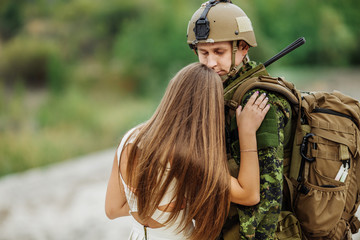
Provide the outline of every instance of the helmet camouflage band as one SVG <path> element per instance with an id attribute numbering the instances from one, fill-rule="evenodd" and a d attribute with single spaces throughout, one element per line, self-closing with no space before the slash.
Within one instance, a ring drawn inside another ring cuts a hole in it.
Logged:
<path id="1" fill-rule="evenodd" d="M 249 46 L 256 47 L 257 45 L 252 25 L 250 20 L 242 9 L 228 1 L 222 1 L 210 0 L 202 5 L 193 15 L 188 25 L 187 32 L 187 43 L 193 48 L 195 48 L 197 43 L 210 43 L 226 41 L 231 41 L 244 40 Z"/>

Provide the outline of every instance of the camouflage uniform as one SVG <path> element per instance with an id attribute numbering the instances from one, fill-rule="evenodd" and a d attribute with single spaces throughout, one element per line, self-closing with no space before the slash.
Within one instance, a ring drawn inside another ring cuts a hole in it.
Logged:
<path id="1" fill-rule="evenodd" d="M 260 203 L 251 207 L 233 204 L 230 211 L 229 217 L 223 229 L 221 239 L 273 239 L 279 215 L 281 208 L 283 179 L 282 174 L 283 170 L 284 146 L 287 148 L 291 141 L 289 138 L 291 126 L 291 107 L 288 101 L 280 94 L 259 89 L 254 89 L 245 94 L 241 104 L 244 105 L 252 94 L 256 91 L 262 92 L 266 92 L 271 107 L 257 133 L 257 142 L 259 155 L 260 175 Z M 237 176 L 240 161 L 240 155 L 236 119 L 234 115 L 226 127 L 227 139 L 227 148 L 230 171 Z M 236 77 L 227 81 L 224 87 L 228 86 L 231 82 L 236 81 L 238 77 L 255 67 L 257 63 L 249 62 L 242 67 Z M 228 114 L 228 108 L 224 114 Z"/>
<path id="2" fill-rule="evenodd" d="M 232 204 L 227 221 L 223 228 L 221 239 L 229 240 L 248 239 L 272 239 L 278 219 L 282 200 L 282 176 L 284 156 L 284 151 L 291 140 L 286 138 L 292 135 L 285 132 L 291 128 L 291 111 L 290 104 L 279 94 L 272 92 L 267 93 L 271 107 L 257 133 L 257 140 L 259 155 L 261 181 L 261 200 L 259 204 L 253 207 L 248 207 Z M 242 9 L 229 1 L 216 1 L 212 0 L 203 5 L 194 13 L 189 22 L 187 30 L 187 42 L 192 50 L 196 50 L 199 43 L 213 43 L 229 41 L 232 45 L 231 65 L 228 74 L 221 77 L 227 78 L 224 87 L 230 86 L 224 96 L 226 121 L 227 148 L 229 167 L 231 174 L 236 177 L 239 169 L 240 156 L 236 120 L 233 114 L 237 104 L 231 97 L 234 92 L 236 83 L 240 83 L 255 71 L 258 75 L 268 73 L 263 69 L 258 72 L 261 66 L 257 68 L 255 62 L 248 62 L 241 68 L 235 62 L 240 40 L 246 42 L 249 47 L 256 47 L 257 45 L 251 21 Z M 241 104 L 245 103 L 253 90 L 245 95 L 244 100 Z M 247 62 L 247 55 L 241 62 Z M 241 233 L 240 237 L 239 228 Z"/>

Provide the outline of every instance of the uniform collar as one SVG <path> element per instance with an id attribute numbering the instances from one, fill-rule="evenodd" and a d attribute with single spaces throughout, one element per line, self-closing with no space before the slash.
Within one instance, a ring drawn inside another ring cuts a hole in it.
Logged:
<path id="1" fill-rule="evenodd" d="M 242 63 L 239 70 L 237 72 L 233 77 L 228 77 L 226 74 L 227 79 L 224 80 L 226 81 L 223 81 L 224 88 L 243 74 L 256 67 L 257 65 L 257 63 L 253 61 L 248 61 L 244 64 Z"/>

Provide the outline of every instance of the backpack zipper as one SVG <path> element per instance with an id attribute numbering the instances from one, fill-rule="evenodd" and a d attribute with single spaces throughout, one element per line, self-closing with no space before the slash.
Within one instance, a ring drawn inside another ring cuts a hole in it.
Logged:
<path id="1" fill-rule="evenodd" d="M 332 110 L 324 108 L 320 108 L 316 107 L 317 108 L 313 109 L 312 113 L 322 113 L 329 114 L 337 116 L 344 117 L 351 120 L 356 125 L 357 127 L 357 125 L 353 117 L 350 116 L 343 113 L 342 113 Z"/>

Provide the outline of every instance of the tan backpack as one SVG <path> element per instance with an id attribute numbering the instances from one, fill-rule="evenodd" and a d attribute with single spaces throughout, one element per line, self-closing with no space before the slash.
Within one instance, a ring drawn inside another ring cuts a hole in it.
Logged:
<path id="1" fill-rule="evenodd" d="M 302 93 L 296 89 L 293 84 L 281 78 L 274 78 L 256 73 L 266 73 L 265 67 L 260 65 L 248 75 L 246 80 L 239 81 L 224 89 L 225 102 L 229 108 L 237 106 L 241 101 L 246 92 L 252 89 L 257 88 L 278 92 L 285 96 L 293 106 L 295 129 L 293 133 L 294 143 L 289 155 L 284 160 L 284 204 L 293 212 L 300 223 L 302 232 L 302 239 L 351 239 L 351 234 L 357 232 L 360 227 L 360 223 L 355 214 L 359 204 L 360 196 L 360 166 L 359 162 L 360 136 L 360 106 L 358 101 L 339 92 L 325 93 L 327 92 Z M 280 227 L 284 221 L 279 221 L 278 229 L 285 229 Z M 295 236 L 282 239 L 300 239 Z M 234 115 L 234 110 L 229 113 Z M 296 224 L 291 226 L 296 229 Z"/>
<path id="2" fill-rule="evenodd" d="M 281 211 L 279 217 L 277 228 L 275 232 L 275 240 L 281 240 L 286 239 L 288 240 L 293 239 L 291 240 L 297 239 L 301 239 L 302 235 L 301 228 L 299 221 L 291 211 Z"/>

